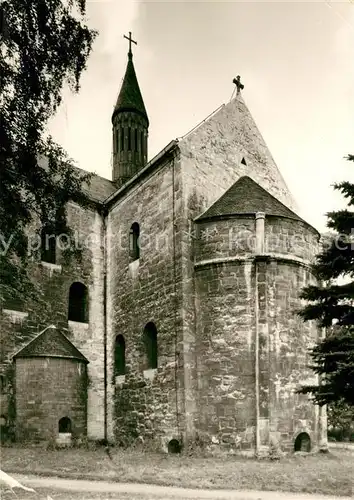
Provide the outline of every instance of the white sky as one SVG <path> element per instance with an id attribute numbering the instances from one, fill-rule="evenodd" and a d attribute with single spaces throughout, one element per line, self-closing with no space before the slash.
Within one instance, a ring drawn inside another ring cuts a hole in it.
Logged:
<path id="1" fill-rule="evenodd" d="M 111 179 L 111 115 L 126 67 L 128 43 L 122 36 L 130 31 L 139 44 L 133 47 L 135 68 L 149 117 L 149 160 L 171 140 L 184 134 L 220 105 L 230 99 L 234 86 L 231 80 L 239 73 L 245 86 L 243 97 L 300 208 L 300 214 L 321 231 L 325 229 L 325 213 L 332 209 L 346 207 L 343 198 L 334 192 L 331 183 L 342 180 L 354 180 L 354 165 L 342 158 L 349 153 L 354 154 L 354 0 L 297 2 L 238 2 L 192 2 L 104 0 L 88 1 L 87 14 L 89 25 L 99 31 L 78 96 L 65 92 L 64 103 L 49 128 L 56 139 L 81 168 Z"/>

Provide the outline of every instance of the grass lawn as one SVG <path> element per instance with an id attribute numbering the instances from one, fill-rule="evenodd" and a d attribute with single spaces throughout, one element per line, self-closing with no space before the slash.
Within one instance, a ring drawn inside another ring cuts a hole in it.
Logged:
<path id="1" fill-rule="evenodd" d="M 38 447 L 27 448 L 13 447 L 2 447 L 1 452 L 1 467 L 5 472 L 32 473 L 91 479 L 102 479 L 123 482 L 151 483 L 159 485 L 198 488 L 250 489 L 255 490 L 282 491 L 352 496 L 354 489 L 354 454 L 344 450 L 323 454 L 293 455 L 277 461 L 260 460 L 237 457 L 192 457 L 181 455 L 166 455 L 135 451 L 112 450 L 113 461 L 109 460 L 103 449 L 92 450 L 82 449 L 72 449 L 51 451 Z M 57 493 L 53 498 L 63 498 Z"/>

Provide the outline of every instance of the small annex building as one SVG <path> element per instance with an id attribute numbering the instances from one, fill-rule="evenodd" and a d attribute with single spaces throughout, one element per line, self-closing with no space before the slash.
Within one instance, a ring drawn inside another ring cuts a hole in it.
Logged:
<path id="1" fill-rule="evenodd" d="M 47 327 L 17 353 L 14 357 L 15 372 L 16 416 L 16 436 L 18 440 L 57 440 L 60 434 L 70 434 L 78 436 L 87 435 L 87 359 L 59 329 L 52 325 Z"/>

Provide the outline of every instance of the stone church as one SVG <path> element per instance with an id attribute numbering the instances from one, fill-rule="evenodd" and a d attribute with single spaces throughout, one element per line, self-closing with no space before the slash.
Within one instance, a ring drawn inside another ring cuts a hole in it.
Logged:
<path id="1" fill-rule="evenodd" d="M 84 188 L 90 201 L 86 208 L 70 202 L 67 215 L 81 255 L 65 252 L 63 241 L 48 236 L 37 223 L 29 229 L 29 236 L 37 235 L 39 243 L 31 248 L 30 270 L 40 291 L 36 300 L 27 296 L 21 303 L 8 301 L 1 310 L 1 426 L 3 433 L 24 441 L 58 440 L 62 436 L 108 441 L 122 446 L 140 442 L 171 452 L 199 441 L 210 448 L 250 454 L 259 453 L 275 447 L 285 451 L 314 449 L 326 443 L 326 411 L 312 404 L 308 398 L 295 392 L 300 385 L 317 381 L 309 367 L 308 349 L 322 334 L 313 322 L 303 323 L 295 312 L 301 305 L 299 290 L 313 282 L 309 265 L 319 248 L 319 233 L 298 215 L 295 203 L 243 99 L 239 79 L 235 80 L 238 92 L 231 101 L 223 105 L 183 137 L 170 142 L 155 158 L 148 160 L 149 121 L 129 48 L 126 71 L 112 117 L 113 161 L 112 181 L 95 175 Z"/>

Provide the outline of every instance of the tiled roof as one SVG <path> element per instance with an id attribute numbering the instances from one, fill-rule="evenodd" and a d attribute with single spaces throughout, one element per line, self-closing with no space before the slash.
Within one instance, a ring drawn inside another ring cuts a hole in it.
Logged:
<path id="1" fill-rule="evenodd" d="M 302 221 L 302 219 L 248 176 L 242 176 L 207 210 L 195 220 L 200 220 L 213 217 L 238 214 L 251 214 L 259 212 L 264 212 L 269 215 L 288 217 Z"/>
<path id="2" fill-rule="evenodd" d="M 117 190 L 117 188 L 113 182 L 107 179 L 96 174 L 93 174 L 89 182 L 84 182 L 82 185 L 83 192 L 91 199 L 101 203 L 105 200 Z M 48 161 L 46 157 L 42 156 L 38 158 L 38 163 L 42 168 L 47 169 L 48 167 Z M 89 173 L 89 172 L 73 165 L 73 169 L 77 174 L 82 175 Z"/>
<path id="3" fill-rule="evenodd" d="M 128 62 L 125 75 L 123 81 L 121 89 L 114 109 L 113 116 L 118 112 L 127 111 L 134 111 L 140 114 L 145 117 L 148 122 L 148 117 L 143 100 L 137 79 L 132 59 L 130 55 Z"/>
<path id="4" fill-rule="evenodd" d="M 72 343 L 64 334 L 53 325 L 51 325 L 41 332 L 23 348 L 14 355 L 14 358 L 35 357 L 63 357 L 75 359 L 88 363 L 87 359 Z"/>
<path id="5" fill-rule="evenodd" d="M 83 192 L 91 199 L 95 201 L 102 202 L 108 198 L 112 194 L 118 189 L 113 182 L 96 174 L 93 174 L 89 182 L 84 182 L 82 185 Z M 77 172 L 82 175 L 89 173 L 84 170 L 74 167 Z"/>

